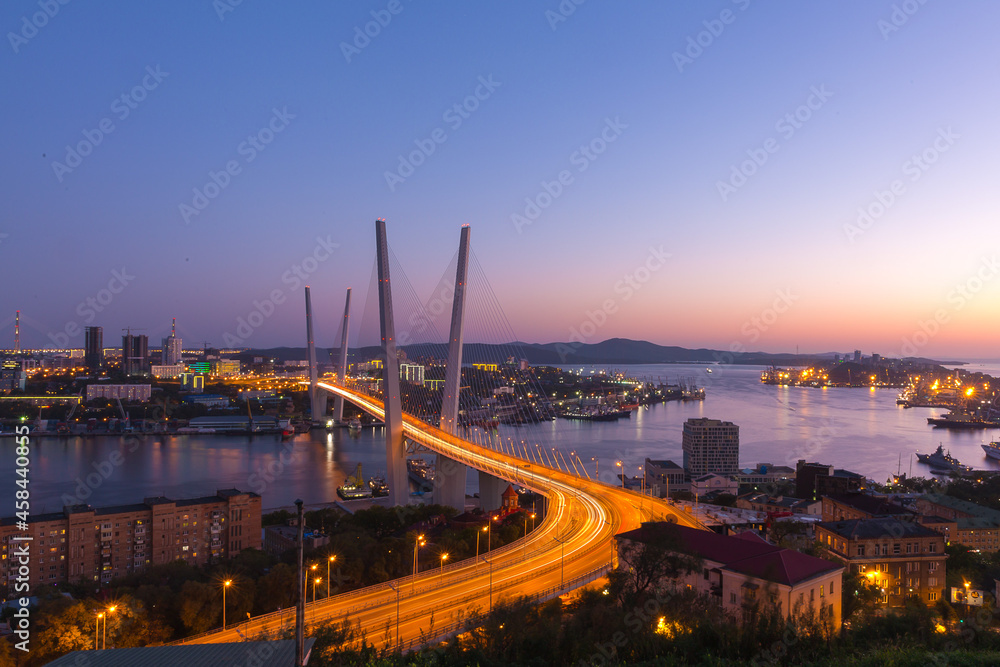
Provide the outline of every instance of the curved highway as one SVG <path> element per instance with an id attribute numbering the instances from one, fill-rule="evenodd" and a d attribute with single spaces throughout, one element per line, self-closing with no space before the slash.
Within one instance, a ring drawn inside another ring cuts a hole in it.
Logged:
<path id="1" fill-rule="evenodd" d="M 697 519 L 662 500 L 597 482 L 500 451 L 485 448 L 404 414 L 404 436 L 438 453 L 545 495 L 549 506 L 543 522 L 523 539 L 472 559 L 425 571 L 415 577 L 407 577 L 358 591 L 353 591 L 307 604 L 306 623 L 349 619 L 370 642 L 378 646 L 415 647 L 457 632 L 473 615 L 486 612 L 501 598 L 531 596 L 543 601 L 603 576 L 615 562 L 614 535 L 638 527 L 643 520 L 667 520 L 702 529 Z M 294 626 L 294 608 L 250 619 L 236 626 L 186 639 L 178 643 L 209 643 L 239 641 L 245 638 L 274 635 Z M 320 382 L 319 386 L 350 401 L 381 420 L 385 416 L 382 402 L 350 389 Z"/>

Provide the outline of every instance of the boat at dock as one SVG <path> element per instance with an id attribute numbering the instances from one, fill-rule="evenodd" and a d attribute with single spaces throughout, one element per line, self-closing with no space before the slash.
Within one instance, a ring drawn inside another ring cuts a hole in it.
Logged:
<path id="1" fill-rule="evenodd" d="M 960 463 L 959 461 L 944 451 L 943 446 L 939 444 L 935 452 L 928 454 L 923 454 L 917 453 L 917 457 L 919 462 L 927 464 L 931 466 L 933 471 L 961 472 L 972 471 L 971 467 Z"/>
<path id="2" fill-rule="evenodd" d="M 339 497 L 345 500 L 368 498 L 372 496 L 372 489 L 364 480 L 362 473 L 362 465 L 359 463 L 353 476 L 347 478 L 342 486 L 337 487 L 336 491 Z"/>
<path id="3" fill-rule="evenodd" d="M 940 417 L 932 417 L 927 419 L 928 423 L 936 427 L 940 427 L 958 429 L 977 429 L 1000 428 L 1000 421 L 984 419 L 962 412 L 952 411 Z"/>
<path id="4" fill-rule="evenodd" d="M 987 444 L 982 444 L 981 446 L 988 457 L 996 460 L 1000 460 L 1000 441 L 994 441 Z"/>

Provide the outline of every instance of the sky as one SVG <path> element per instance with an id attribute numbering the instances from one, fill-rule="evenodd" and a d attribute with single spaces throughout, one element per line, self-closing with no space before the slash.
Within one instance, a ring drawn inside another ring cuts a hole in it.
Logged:
<path id="1" fill-rule="evenodd" d="M 82 347 L 84 325 L 103 326 L 109 347 L 122 328 L 133 327 L 157 344 L 175 316 L 186 347 L 304 345 L 302 285 L 312 285 L 318 345 L 333 345 L 348 286 L 361 313 L 375 260 L 374 219 L 386 219 L 389 243 L 417 298 L 431 299 L 456 252 L 461 225 L 471 225 L 472 249 L 516 337 L 529 343 L 626 337 L 670 345 L 741 350 L 821 352 L 861 350 L 889 356 L 996 358 L 1000 324 L 996 166 L 999 144 L 996 36 L 1000 6 L 989 1 L 656 2 L 604 3 L 573 0 L 509 3 L 187 1 L 151 3 L 7 0 L 0 7 L 3 150 L 0 154 L 0 347 L 12 347 L 14 311 L 20 309 L 22 347 Z"/>

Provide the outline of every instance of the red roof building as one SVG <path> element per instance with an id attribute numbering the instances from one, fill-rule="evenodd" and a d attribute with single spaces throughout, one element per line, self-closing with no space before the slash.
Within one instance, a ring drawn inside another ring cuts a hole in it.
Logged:
<path id="1" fill-rule="evenodd" d="M 728 536 L 669 523 L 644 523 L 641 528 L 618 535 L 619 549 L 627 542 L 674 544 L 679 552 L 702 559 L 702 571 L 682 575 L 673 585 L 680 588 L 689 588 L 716 599 L 726 611 L 738 619 L 746 607 L 755 604 L 773 605 L 786 617 L 803 614 L 810 610 L 820 619 L 826 614 L 831 621 L 833 630 L 839 630 L 841 623 L 841 593 L 843 565 L 772 545 L 751 532 Z"/>

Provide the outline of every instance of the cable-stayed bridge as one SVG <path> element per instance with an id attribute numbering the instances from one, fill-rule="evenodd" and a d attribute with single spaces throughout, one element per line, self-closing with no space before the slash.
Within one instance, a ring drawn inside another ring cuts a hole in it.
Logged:
<path id="1" fill-rule="evenodd" d="M 346 376 L 350 290 L 347 297 L 336 381 L 320 381 L 316 374 L 310 296 L 307 290 L 307 336 L 310 347 L 310 380 L 314 414 L 324 413 L 327 395 L 335 398 L 334 414 L 341 416 L 344 400 L 385 422 L 387 471 L 392 505 L 404 505 L 409 501 L 406 453 L 420 447 L 437 455 L 435 501 L 465 510 L 466 470 L 479 470 L 481 501 L 486 504 L 508 482 L 545 495 L 548 507 L 542 524 L 520 540 L 477 557 L 382 584 L 307 604 L 306 624 L 348 619 L 359 624 L 369 641 L 382 646 L 412 648 L 462 631 L 468 621 L 488 611 L 501 598 L 528 596 L 541 601 L 569 591 L 603 576 L 616 562 L 614 535 L 639 527 L 642 521 L 661 520 L 702 528 L 694 518 L 665 501 L 590 479 L 580 460 L 553 450 L 553 457 L 542 457 L 540 449 L 492 437 L 471 437 L 459 423 L 464 325 L 468 280 L 470 227 L 462 227 L 438 425 L 403 410 L 385 220 L 376 220 L 376 236 L 382 372 L 381 382 L 359 382 Z M 243 637 L 273 636 L 294 626 L 294 609 L 253 618 L 234 629 L 218 631 L 185 640 L 196 643 L 238 641 Z"/>

